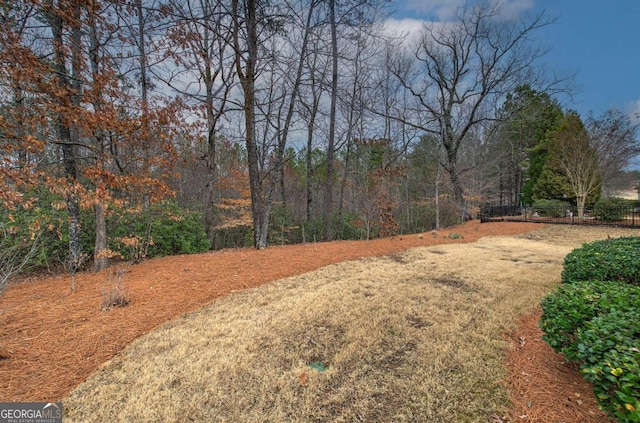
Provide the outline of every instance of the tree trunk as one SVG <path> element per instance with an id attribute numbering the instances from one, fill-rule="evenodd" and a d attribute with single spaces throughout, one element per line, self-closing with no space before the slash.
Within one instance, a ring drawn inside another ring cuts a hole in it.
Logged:
<path id="1" fill-rule="evenodd" d="M 207 179 L 204 207 L 204 216 L 205 228 L 211 247 L 215 246 L 215 228 L 216 224 L 215 213 L 215 209 L 217 197 L 217 164 L 216 135 L 215 131 L 216 121 L 213 109 L 213 100 L 212 85 L 213 81 L 210 74 L 210 68 L 207 63 L 206 69 L 209 79 L 205 81 L 207 93 L 206 104 L 207 123 L 208 127 L 207 138 L 207 151 L 206 155 Z"/>
<path id="2" fill-rule="evenodd" d="M 577 210 L 579 220 L 584 218 L 584 212 L 586 201 L 587 196 L 588 195 L 584 194 L 583 195 L 579 195 L 576 200 L 577 204 Z"/>
<path id="3" fill-rule="evenodd" d="M 106 210 L 108 206 L 103 202 L 104 179 L 100 176 L 96 182 L 95 203 L 94 209 L 95 215 L 94 265 L 94 269 L 97 273 L 109 266 L 109 258 L 106 253 L 108 249 L 108 239 L 106 227 Z M 97 32 L 96 23 L 94 17 L 90 16 L 89 30 L 90 32 L 90 44 L 89 56 L 90 60 L 92 77 L 94 84 L 98 85 L 100 77 L 100 45 Z M 95 167 L 103 170 L 106 166 L 107 158 L 105 144 L 105 137 L 102 130 L 96 128 L 95 133 L 96 162 Z M 101 91 L 98 87 L 98 92 L 94 93 L 93 105 L 95 113 L 100 113 L 103 109 L 103 100 Z"/>
<path id="4" fill-rule="evenodd" d="M 335 12 L 336 0 L 329 0 L 329 7 L 331 34 L 332 56 L 332 73 L 331 96 L 329 132 L 329 137 L 327 151 L 327 175 L 324 213 L 325 223 L 325 237 L 327 241 L 333 240 L 333 224 L 332 220 L 333 208 L 333 184 L 334 168 L 333 163 L 334 159 L 336 120 L 337 93 L 338 83 L 338 58 L 337 35 L 337 28 Z"/>
<path id="5" fill-rule="evenodd" d="M 313 144 L 315 124 L 319 108 L 320 94 L 315 77 L 315 69 L 311 68 L 310 72 L 312 96 L 312 103 L 309 112 L 309 120 L 307 123 L 307 140 L 306 163 L 306 222 L 309 224 L 312 218 L 313 204 L 313 182 Z"/>
<path id="6" fill-rule="evenodd" d="M 207 180 L 204 204 L 204 214 L 205 230 L 211 247 L 215 246 L 215 237 L 216 215 L 215 211 L 217 196 L 217 167 L 215 162 L 216 158 L 216 152 L 215 141 L 210 134 L 208 142 L 206 165 L 207 169 Z"/>
<path id="7" fill-rule="evenodd" d="M 351 129 L 349 128 L 347 136 L 347 142 L 346 153 L 344 163 L 344 172 L 342 182 L 340 185 L 340 189 L 338 205 L 338 224 L 341 231 L 343 231 L 344 226 L 343 217 L 344 202 L 345 190 L 347 185 L 348 173 L 351 165 L 350 161 L 351 153 L 352 148 Z"/>
<path id="8" fill-rule="evenodd" d="M 266 202 L 263 194 L 259 163 L 259 158 L 256 140 L 255 103 L 255 88 L 256 68 L 258 51 L 257 15 L 256 17 L 257 0 L 248 0 L 244 3 L 243 20 L 246 27 L 247 35 L 246 58 L 244 58 L 244 70 L 242 65 L 244 48 L 240 47 L 240 30 L 241 20 L 239 15 L 238 0 L 232 0 L 232 13 L 234 17 L 234 38 L 236 61 L 236 67 L 242 87 L 244 96 L 245 134 L 245 139 L 247 151 L 250 183 L 254 242 L 254 248 L 263 249 L 267 246 L 268 225 L 270 210 L 270 205 Z"/>
<path id="9" fill-rule="evenodd" d="M 435 206 L 435 229 L 438 230 L 441 228 L 440 217 L 440 203 L 439 198 L 440 192 L 439 194 L 440 178 L 440 165 L 438 162 L 436 165 L 435 194 L 434 200 Z"/>
<path id="10" fill-rule="evenodd" d="M 148 63 L 145 36 L 145 26 L 143 5 L 141 0 L 136 0 L 136 12 L 138 20 L 138 45 L 140 65 L 140 74 L 141 104 L 141 132 L 143 154 L 142 171 L 143 177 L 150 177 L 149 163 L 151 158 L 151 153 L 149 125 L 149 117 L 148 90 L 149 90 L 147 73 Z M 142 192 L 142 207 L 146 209 L 150 207 L 150 197 L 149 192 Z"/>
<path id="11" fill-rule="evenodd" d="M 316 114 L 318 109 L 315 106 L 311 112 L 310 120 L 308 124 L 307 133 L 306 169 L 306 222 L 310 223 L 312 216 L 312 205 L 313 201 L 312 194 L 312 183 L 313 171 L 312 167 L 313 165 L 312 158 L 313 138 Z"/>
<path id="12" fill-rule="evenodd" d="M 457 143 L 453 140 L 453 136 L 449 135 L 443 143 L 447 154 L 447 161 L 445 169 L 449 175 L 453 191 L 454 201 L 458 208 L 460 219 L 463 221 L 467 220 L 468 216 L 467 208 L 464 196 L 464 187 L 458 168 Z"/>
<path id="13" fill-rule="evenodd" d="M 286 118 L 279 138 L 274 172 L 277 176 L 282 204 L 282 206 L 286 211 L 286 204 L 284 169 L 284 154 L 292 120 L 298 95 L 304 68 L 304 62 L 307 57 L 307 53 L 313 13 L 316 2 L 312 0 L 308 11 L 299 59 L 291 93 L 290 95 Z"/>
<path id="14" fill-rule="evenodd" d="M 350 166 L 353 138 L 353 134 L 355 125 L 356 117 L 355 118 L 356 99 L 358 95 L 359 69 L 360 51 L 359 49 L 355 59 L 355 64 L 356 68 L 351 93 L 351 100 L 349 106 L 349 114 L 347 126 L 346 137 L 347 146 L 346 149 L 346 155 L 344 161 L 344 172 L 340 188 L 338 207 L 338 223 L 341 231 L 343 230 L 344 226 L 343 218 L 344 198 Z M 360 110 L 359 117 L 361 118 L 362 114 L 362 110 Z"/>
<path id="15" fill-rule="evenodd" d="M 468 214 L 466 205 L 464 197 L 464 190 L 463 185 L 458 172 L 455 167 L 450 167 L 448 171 L 452 185 L 454 197 L 454 200 L 459 210 L 461 220 L 463 221 L 467 220 Z"/>
<path id="16" fill-rule="evenodd" d="M 80 263 L 81 248 L 80 227 L 80 211 L 79 202 L 75 194 L 75 185 L 77 181 L 77 160 L 74 145 L 77 141 L 78 132 L 71 129 L 70 125 L 64 115 L 65 111 L 59 111 L 56 120 L 58 136 L 61 147 L 63 164 L 67 181 L 66 206 L 68 215 L 69 235 L 69 267 L 73 275 Z M 63 35 L 64 21 L 55 9 L 52 0 L 48 5 L 50 9 L 47 19 L 52 31 L 53 38 L 54 64 L 57 74 L 59 87 L 61 91 L 70 93 L 72 107 L 76 106 L 79 102 L 81 84 L 80 79 L 80 62 L 81 34 L 79 24 L 80 11 L 79 6 L 74 6 L 74 15 L 78 18 L 76 26 L 72 30 L 72 45 L 71 50 L 72 62 L 73 82 L 71 82 L 67 70 L 65 44 Z M 65 108 L 65 99 L 60 99 L 60 108 Z M 71 289 L 76 290 L 73 281 Z"/>
<path id="17" fill-rule="evenodd" d="M 24 140 L 26 132 L 25 129 L 25 122 L 26 120 L 24 102 L 24 94 L 19 81 L 13 81 L 13 99 L 15 114 L 15 127 L 14 136 L 16 140 Z M 18 163 L 20 168 L 23 169 L 27 167 L 28 161 L 27 149 L 25 145 L 20 144 L 17 148 L 18 152 Z"/>
<path id="18" fill-rule="evenodd" d="M 108 257 L 104 255 L 107 245 L 107 235 L 106 226 L 105 209 L 100 201 L 98 201 L 95 206 L 95 216 L 96 220 L 95 229 L 96 233 L 95 235 L 94 258 L 94 266 L 96 273 L 108 267 L 109 261 Z"/>

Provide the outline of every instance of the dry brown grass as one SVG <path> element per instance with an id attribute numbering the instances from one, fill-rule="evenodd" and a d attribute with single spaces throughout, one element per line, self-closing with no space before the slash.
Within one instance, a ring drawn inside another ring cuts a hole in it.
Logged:
<path id="1" fill-rule="evenodd" d="M 68 421 L 396 421 L 465 422 L 486 421 L 493 413 L 504 415 L 509 403 L 505 380 L 504 352 L 509 344 L 504 335 L 513 330 L 518 316 L 533 310 L 541 297 L 558 282 L 563 257 L 572 247 L 523 238 L 489 237 L 475 243 L 419 248 L 385 257 L 347 262 L 225 297 L 196 312 L 173 321 L 138 340 L 64 399 Z M 309 366 L 318 361 L 328 368 L 322 373 Z"/>
<path id="2" fill-rule="evenodd" d="M 597 227 L 570 225 L 547 225 L 535 231 L 519 235 L 515 235 L 515 238 L 521 238 L 541 241 L 558 245 L 570 246 L 572 249 L 580 246 L 584 243 L 590 242 L 601 239 L 634 236 L 640 236 L 640 229 L 613 227 Z"/>

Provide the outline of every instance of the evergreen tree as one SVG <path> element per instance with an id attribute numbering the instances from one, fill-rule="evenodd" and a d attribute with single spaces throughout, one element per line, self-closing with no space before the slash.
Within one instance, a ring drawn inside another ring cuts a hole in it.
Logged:
<path id="1" fill-rule="evenodd" d="M 542 174 L 549 154 L 548 133 L 558 127 L 564 115 L 562 109 L 556 100 L 551 97 L 548 93 L 535 90 L 528 85 L 522 85 L 508 96 L 501 110 L 502 122 L 499 132 L 499 147 L 497 167 L 502 170 L 508 172 L 504 176 L 511 201 L 514 205 L 522 197 L 523 204 L 531 204 L 534 198 L 538 181 Z"/>

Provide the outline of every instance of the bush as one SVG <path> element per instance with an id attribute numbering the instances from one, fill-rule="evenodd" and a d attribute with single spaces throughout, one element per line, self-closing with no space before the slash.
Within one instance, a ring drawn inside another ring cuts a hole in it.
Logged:
<path id="1" fill-rule="evenodd" d="M 354 214 L 345 212 L 342 217 L 342 223 L 338 219 L 338 215 L 334 213 L 333 220 L 333 235 L 334 240 L 354 240 L 366 238 L 366 232 L 360 219 Z M 324 240 L 326 233 L 326 226 L 323 217 L 316 217 L 310 221 L 301 224 L 301 231 L 304 231 L 304 238 L 300 236 L 301 242 L 315 242 Z M 371 236 L 375 236 L 376 233 L 373 227 Z"/>
<path id="2" fill-rule="evenodd" d="M 334 230 L 334 239 L 349 240 L 357 240 L 366 238 L 366 232 L 362 226 L 360 220 L 356 214 L 348 212 L 343 213 L 341 222 L 337 219 L 337 215 L 334 216 L 333 224 Z"/>
<path id="3" fill-rule="evenodd" d="M 302 233 L 301 224 L 296 222 L 288 209 L 284 208 L 282 205 L 274 205 L 271 211 L 269 232 L 268 237 L 268 243 L 273 245 L 278 244 L 295 244 L 302 243 Z M 251 244 L 253 244 L 253 238 Z"/>
<path id="4" fill-rule="evenodd" d="M 539 325 L 544 331 L 543 339 L 557 352 L 563 353 L 567 360 L 579 363 L 585 379 L 593 384 L 595 394 L 601 409 L 621 422 L 640 422 L 640 238 L 619 238 L 593 242 L 573 251 L 566 257 L 562 275 L 564 284 L 542 300 L 543 313 Z"/>
<path id="5" fill-rule="evenodd" d="M 111 215 L 107 218 L 107 231 L 111 250 L 127 260 L 149 256 L 149 257 L 176 254 L 201 252 L 209 249 L 209 242 L 204 231 L 203 221 L 200 213 L 180 208 L 174 200 L 153 205 L 146 210 L 139 212 L 110 208 Z M 50 193 L 42 186 L 24 194 L 25 205 L 12 211 L 0 210 L 0 230 L 4 231 L 0 240 L 3 252 L 16 252 L 16 259 L 27 257 L 23 270 L 51 269 L 60 270 L 70 265 L 68 220 L 65 201 L 63 197 Z M 82 248 L 80 264 L 82 268 L 90 266 L 95 242 L 95 213 L 93 209 L 80 209 L 81 244 Z M 37 243 L 33 249 L 31 247 L 37 235 Z"/>
<path id="6" fill-rule="evenodd" d="M 128 296 L 124 286 L 123 279 L 126 272 L 127 274 L 127 269 L 120 267 L 118 267 L 110 272 L 106 286 L 101 288 L 101 309 L 104 311 L 114 308 L 127 306 L 129 302 Z"/>
<path id="7" fill-rule="evenodd" d="M 112 241 L 110 247 L 114 251 L 118 252 L 125 260 L 133 260 L 145 257 L 158 257 L 179 254 L 187 254 L 207 251 L 210 246 L 205 232 L 201 213 L 180 208 L 176 203 L 168 201 L 154 205 L 139 213 L 131 213 L 115 216 L 110 220 L 108 232 Z"/>
<path id="8" fill-rule="evenodd" d="M 556 200 L 541 199 L 533 201 L 532 207 L 533 211 L 541 216 L 552 217 L 558 218 L 566 216 L 567 212 L 572 206 L 567 202 Z"/>
<path id="9" fill-rule="evenodd" d="M 566 256 L 562 273 L 562 283 L 568 283 L 587 280 L 601 280 L 620 281 L 640 286 L 640 237 L 624 237 L 592 242 L 574 250 Z"/>
<path id="10" fill-rule="evenodd" d="M 582 362 L 581 370 L 585 378 L 593 384 L 595 395 L 602 409 L 610 415 L 616 418 L 621 422 L 640 422 L 640 308 L 631 308 L 627 310 L 615 310 L 610 313 L 599 316 L 586 323 L 584 329 L 577 334 L 580 341 L 578 359 Z"/>
<path id="11" fill-rule="evenodd" d="M 615 197 L 610 197 L 599 200 L 594 206 L 594 217 L 599 220 L 607 222 L 618 221 L 624 219 L 627 215 L 631 213 L 636 205 L 636 201 Z"/>
<path id="12" fill-rule="evenodd" d="M 324 221 L 322 217 L 318 217 L 302 224 L 303 229 L 304 233 L 303 242 L 316 242 L 324 240 L 326 231 Z"/>
<path id="13" fill-rule="evenodd" d="M 252 226 L 244 225 L 237 225 L 233 226 L 228 226 L 216 228 L 213 234 L 213 242 L 212 249 L 217 250 L 228 248 L 236 248 L 249 247 L 253 245 L 253 230 Z"/>
<path id="14" fill-rule="evenodd" d="M 4 210 L 0 211 L 0 225 L 9 236 L 5 237 L 2 248 L 6 251 L 13 248 L 18 248 L 18 256 L 23 257 L 29 256 L 23 270 L 59 269 L 68 264 L 69 256 L 69 239 L 68 220 L 64 198 L 50 193 L 44 187 L 39 187 L 24 194 L 25 203 L 29 203 L 31 207 L 19 207 L 12 211 Z M 94 239 L 95 229 L 94 217 L 89 211 L 81 210 L 80 216 L 82 256 L 91 256 Z M 30 240 L 37 232 L 38 240 L 34 250 L 30 251 Z"/>
<path id="15" fill-rule="evenodd" d="M 587 322 L 598 316 L 604 315 L 614 310 L 626 310 L 633 306 L 640 308 L 640 290 L 636 287 L 620 282 L 596 281 L 581 281 L 575 283 L 562 285 L 555 291 L 543 299 L 541 304 L 543 312 L 540 322 L 540 327 L 544 332 L 543 339 L 557 352 L 562 352 L 567 360 L 574 361 L 578 360 L 580 349 L 578 335 Z"/>

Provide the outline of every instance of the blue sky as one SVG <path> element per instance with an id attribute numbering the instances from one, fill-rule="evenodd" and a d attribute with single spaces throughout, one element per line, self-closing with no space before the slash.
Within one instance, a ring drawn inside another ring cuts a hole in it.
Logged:
<path id="1" fill-rule="evenodd" d="M 577 110 L 584 118 L 591 110 L 596 116 L 611 108 L 616 108 L 631 115 L 640 111 L 640 0 L 494 0 L 501 2 L 510 13 L 536 13 L 545 9 L 550 17 L 557 17 L 557 23 L 542 29 L 537 34 L 540 42 L 551 49 L 546 58 L 549 65 L 565 72 L 576 72 L 576 83 L 582 88 L 572 100 L 560 99 L 565 107 Z M 447 21 L 457 6 L 465 0 L 396 0 L 397 19 L 437 20 Z"/>

